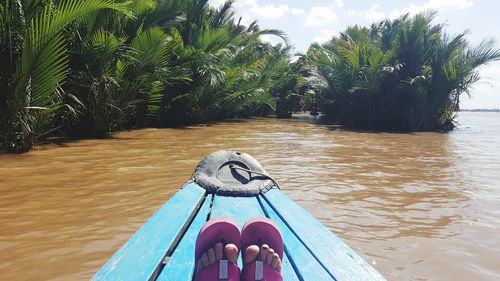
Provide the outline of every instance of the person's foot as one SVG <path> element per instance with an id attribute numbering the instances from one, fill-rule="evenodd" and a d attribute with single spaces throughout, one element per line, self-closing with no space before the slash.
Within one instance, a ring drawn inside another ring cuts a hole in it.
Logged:
<path id="1" fill-rule="evenodd" d="M 260 247 L 256 245 L 251 245 L 246 248 L 245 253 L 244 264 L 248 264 L 253 262 L 256 260 L 262 261 L 272 267 L 276 272 L 281 273 L 281 260 L 278 254 L 271 248 L 266 244 L 264 244 Z"/>
<path id="2" fill-rule="evenodd" d="M 226 259 L 233 264 L 237 264 L 238 254 L 239 249 L 236 245 L 232 244 L 228 244 L 224 247 L 223 243 L 216 243 L 213 248 L 210 248 L 209 250 L 202 254 L 201 258 L 197 261 L 196 266 L 196 273 L 200 272 L 202 269 L 206 268 L 215 263 L 223 259 Z"/>

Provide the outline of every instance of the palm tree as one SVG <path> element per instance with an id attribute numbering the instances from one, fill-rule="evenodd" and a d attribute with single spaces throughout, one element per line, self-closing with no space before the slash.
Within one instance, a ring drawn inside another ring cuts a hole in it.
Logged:
<path id="1" fill-rule="evenodd" d="M 461 95 L 468 92 L 469 87 L 479 80 L 478 69 L 485 64 L 500 59 L 500 51 L 495 49 L 493 40 L 485 41 L 476 47 L 471 47 L 465 38 L 465 34 L 450 36 L 445 33 L 442 24 L 433 24 L 436 12 L 425 12 L 411 17 L 407 15 L 393 21 L 386 20 L 367 28 L 357 26 L 351 27 L 321 46 L 315 45 L 311 46 L 307 54 L 311 65 L 315 66 L 328 83 L 323 89 L 327 94 L 327 101 L 323 109 L 329 117 L 346 126 L 368 129 L 383 130 L 407 130 L 414 131 L 449 130 L 454 127 L 455 112 L 458 108 Z"/>
<path id="2" fill-rule="evenodd" d="M 135 17 L 107 11 L 99 11 L 84 18 L 74 27 L 70 57 L 72 66 L 71 81 L 66 90 L 74 94 L 83 105 L 80 116 L 65 123 L 67 133 L 74 137 L 86 136 L 103 137 L 116 129 L 140 127 L 152 122 L 159 109 L 166 84 L 176 81 L 190 81 L 189 72 L 170 63 L 169 55 L 182 48 L 181 38 L 167 33 L 168 29 L 175 24 L 183 6 L 181 1 L 135 1 L 130 8 Z"/>
<path id="3" fill-rule="evenodd" d="M 232 10 L 233 1 L 228 1 L 218 9 L 210 8 L 205 1 L 194 0 L 188 7 L 187 21 L 178 26 L 177 30 L 183 39 L 184 47 L 177 55 L 178 59 L 176 64 L 187 66 L 192 71 L 192 82 L 188 85 L 175 84 L 168 88 L 162 106 L 165 111 L 159 115 L 158 120 L 159 124 L 180 124 L 218 119 L 242 114 L 250 105 L 257 106 L 264 104 L 272 108 L 274 104 L 267 88 L 261 87 L 267 83 L 256 84 L 260 77 L 265 77 L 263 66 L 269 57 L 263 50 L 269 46 L 258 38 L 263 35 L 275 35 L 288 42 L 283 32 L 276 30 L 261 30 L 257 23 L 252 23 L 247 27 L 235 22 Z"/>
<path id="4" fill-rule="evenodd" d="M 65 28 L 83 15 L 102 9 L 112 9 L 127 14 L 129 13 L 126 5 L 107 0 L 90 0 L 86 1 L 70 0 L 58 1 L 57 5 L 52 1 L 22 1 L 4 0 L 0 5 L 0 64 L 6 66 L 2 71 L 1 75 L 0 86 L 3 90 L 0 104 L 2 136 L 9 149 L 21 151 L 29 150 L 36 141 L 38 137 L 52 130 L 50 122 L 57 110 L 63 105 L 61 101 L 63 93 L 61 89 L 68 72 L 68 57 L 64 32 Z"/>
<path id="5" fill-rule="evenodd" d="M 0 62 L 7 67 L 0 69 L 0 87 L 7 90 L 0 96 L 0 143 L 15 151 L 28 151 L 40 138 L 50 135 L 74 137 L 105 137 L 113 130 L 145 126 L 183 124 L 251 114 L 267 113 L 274 109 L 277 95 L 292 94 L 285 88 L 293 84 L 294 74 L 289 64 L 288 42 L 284 33 L 278 30 L 268 29 L 261 30 L 256 21 L 246 27 L 235 21 L 232 0 L 217 8 L 210 7 L 205 0 L 137 0 L 126 2 L 119 0 L 90 0 L 86 1 L 68 0 L 5 0 L 0 5 Z M 284 45 L 273 46 L 260 40 L 262 35 L 274 35 L 283 39 Z"/>

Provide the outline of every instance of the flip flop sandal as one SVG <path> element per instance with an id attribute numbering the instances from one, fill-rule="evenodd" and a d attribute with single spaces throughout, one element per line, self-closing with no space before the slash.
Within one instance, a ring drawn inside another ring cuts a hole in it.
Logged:
<path id="1" fill-rule="evenodd" d="M 266 244 L 278 254 L 281 260 L 283 260 L 284 245 L 281 234 L 276 224 L 267 218 L 257 218 L 247 221 L 242 230 L 242 253 L 244 253 L 246 248 L 251 245 L 255 245 L 259 246 Z M 254 262 L 244 265 L 242 272 L 242 281 L 283 281 L 281 274 L 276 271 L 269 265 L 265 262 L 256 260 Z"/>
<path id="2" fill-rule="evenodd" d="M 217 243 L 222 242 L 224 246 L 228 244 L 235 244 L 240 251 L 241 239 L 241 234 L 235 222 L 229 218 L 218 218 L 207 221 L 200 231 L 197 238 L 195 250 L 195 263 L 200 259 L 202 255 Z M 228 281 L 240 281 L 240 270 L 238 265 L 231 263 L 226 258 L 215 263 L 195 274 L 194 281 L 217 281 L 221 280 Z"/>

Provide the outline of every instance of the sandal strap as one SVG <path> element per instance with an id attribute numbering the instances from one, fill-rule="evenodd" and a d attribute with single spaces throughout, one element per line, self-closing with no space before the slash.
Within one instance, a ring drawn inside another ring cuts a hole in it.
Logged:
<path id="1" fill-rule="evenodd" d="M 264 266 L 263 261 L 256 261 L 255 264 L 255 280 L 262 280 L 264 276 Z"/>
<path id="2" fill-rule="evenodd" d="M 219 263 L 219 279 L 224 280 L 224 279 L 228 279 L 228 260 L 220 260 Z"/>

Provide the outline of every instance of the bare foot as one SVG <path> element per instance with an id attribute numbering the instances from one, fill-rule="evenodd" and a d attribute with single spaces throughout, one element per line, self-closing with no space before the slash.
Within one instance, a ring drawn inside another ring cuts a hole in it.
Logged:
<path id="1" fill-rule="evenodd" d="M 197 261 L 196 266 L 196 273 L 223 259 L 226 259 L 233 264 L 237 264 L 238 254 L 239 250 L 236 245 L 232 244 L 228 244 L 224 247 L 222 243 L 216 243 L 213 248 L 211 248 L 204 253 L 203 253 L 201 258 Z"/>
<path id="2" fill-rule="evenodd" d="M 256 260 L 262 261 L 270 266 L 279 273 L 281 273 L 281 260 L 278 254 L 271 248 L 267 244 L 263 244 L 261 247 L 254 245 L 248 246 L 245 250 L 245 255 L 244 264 L 248 264 Z"/>

